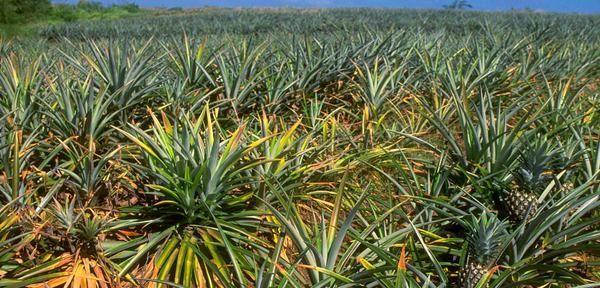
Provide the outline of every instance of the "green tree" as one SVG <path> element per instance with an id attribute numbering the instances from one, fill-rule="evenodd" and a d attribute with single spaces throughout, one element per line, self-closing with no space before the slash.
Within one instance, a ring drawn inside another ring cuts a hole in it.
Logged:
<path id="1" fill-rule="evenodd" d="M 452 4 L 442 6 L 447 9 L 461 9 L 472 8 L 472 5 L 470 4 L 465 0 L 456 0 L 451 3 Z"/>
<path id="2" fill-rule="evenodd" d="M 23 23 L 31 21 L 47 14 L 51 10 L 52 6 L 50 0 L 2 0 L 0 6 L 0 23 L 4 24 Z"/>

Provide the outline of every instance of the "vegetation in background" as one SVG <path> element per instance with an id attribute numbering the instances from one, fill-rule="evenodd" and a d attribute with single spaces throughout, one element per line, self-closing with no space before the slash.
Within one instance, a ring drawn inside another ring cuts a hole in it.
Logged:
<path id="1" fill-rule="evenodd" d="M 143 10 L 133 3 L 129 4 L 113 5 L 108 7 L 104 6 L 99 2 L 89 1 L 81 1 L 77 4 L 51 4 L 50 0 L 5 0 L 0 5 L 0 32 L 9 36 L 24 35 L 32 35 L 39 26 L 44 26 L 52 23 L 71 22 L 81 20 L 108 19 L 113 19 L 142 14 Z"/>
<path id="2" fill-rule="evenodd" d="M 462 287 L 594 287 L 600 280 L 600 17 L 546 14 L 349 9 L 345 10 L 244 10 L 212 8 L 160 16 L 52 24 L 28 38 L 0 39 L 0 287 Z"/>
<path id="3" fill-rule="evenodd" d="M 25 35 L 31 32 L 30 27 L 25 27 L 24 23 L 36 22 L 43 18 L 46 18 L 52 7 L 50 0 L 3 0 L 0 4 L 0 35 L 6 35 L 11 36 L 20 34 Z"/>
<path id="4" fill-rule="evenodd" d="M 444 5 L 443 6 L 444 8 L 449 9 L 461 9 L 472 8 L 474 7 L 465 0 L 456 0 L 451 3 L 452 4 Z"/>
<path id="5" fill-rule="evenodd" d="M 50 0 L 4 0 L 0 5 L 0 24 L 11 24 L 24 23 L 36 20 L 40 17 L 45 17 L 52 6 Z"/>
<path id="6" fill-rule="evenodd" d="M 84 1 L 75 5 L 63 4 L 57 4 L 53 5 L 50 18 L 51 21 L 66 22 L 71 22 L 79 20 L 110 19 L 114 19 L 128 16 L 137 15 L 143 12 L 137 5 L 132 3 L 128 4 L 114 5 L 106 7 L 99 2 L 92 2 Z"/>

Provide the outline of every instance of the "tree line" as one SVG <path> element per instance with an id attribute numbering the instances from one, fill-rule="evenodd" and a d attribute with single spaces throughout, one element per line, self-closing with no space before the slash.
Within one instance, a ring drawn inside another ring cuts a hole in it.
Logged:
<path id="1" fill-rule="evenodd" d="M 135 4 L 131 3 L 132 4 L 115 5 L 108 7 L 97 1 L 79 1 L 79 3 L 74 5 L 68 4 L 52 4 L 50 0 L 2 0 L 0 3 L 0 24 L 16 24 L 29 23 L 44 20 L 64 21 L 68 22 L 83 19 L 105 18 L 110 15 L 117 16 L 122 16 L 139 12 L 140 8 Z"/>
<path id="2" fill-rule="evenodd" d="M 0 23 L 6 24 L 17 23 L 23 23 L 31 21 L 47 14 L 52 8 L 51 0 L 2 0 L 0 6 Z"/>

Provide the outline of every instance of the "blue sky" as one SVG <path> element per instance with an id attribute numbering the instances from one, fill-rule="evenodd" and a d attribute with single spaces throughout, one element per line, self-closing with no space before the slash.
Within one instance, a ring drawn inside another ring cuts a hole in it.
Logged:
<path id="1" fill-rule="evenodd" d="M 451 0 L 99 0 L 105 4 L 135 2 L 141 6 L 150 7 L 200 7 L 209 5 L 214 6 L 237 7 L 375 7 L 398 8 L 439 8 L 443 5 L 453 1 Z M 595 13 L 600 13 L 600 0 L 471 0 L 469 1 L 477 10 L 507 10 L 513 8 L 519 9 L 528 8 L 547 11 L 558 12 Z M 78 0 L 55 0 L 55 2 L 62 3 L 76 3 Z"/>

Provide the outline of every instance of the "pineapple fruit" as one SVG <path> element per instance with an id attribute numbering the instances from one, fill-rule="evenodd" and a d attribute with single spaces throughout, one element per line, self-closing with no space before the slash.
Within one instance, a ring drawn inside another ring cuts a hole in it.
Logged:
<path id="1" fill-rule="evenodd" d="M 537 199 L 538 197 L 536 192 L 540 189 L 530 189 L 532 180 L 526 176 L 522 176 L 525 172 L 521 170 L 515 174 L 515 178 L 509 190 L 504 192 L 500 197 L 500 201 L 504 205 L 504 209 L 510 220 L 516 222 L 521 222 L 529 219 L 537 213 L 538 207 Z"/>
<path id="2" fill-rule="evenodd" d="M 504 241 L 507 234 L 507 223 L 498 219 L 495 214 L 485 212 L 478 218 L 474 216 L 468 221 L 465 222 L 466 235 L 466 239 L 468 243 L 467 259 L 459 274 L 460 287 L 465 288 L 474 288 L 485 276 L 490 270 L 495 263 Z"/>
<path id="3" fill-rule="evenodd" d="M 556 162 L 559 151 L 543 140 L 539 140 L 526 146 L 519 159 L 520 161 L 519 166 L 512 173 L 513 179 L 510 187 L 502 192 L 499 199 L 503 209 L 511 221 L 518 222 L 526 221 L 536 214 L 539 208 L 537 200 L 539 195 L 550 183 L 554 177 L 553 172 L 557 166 Z"/>

